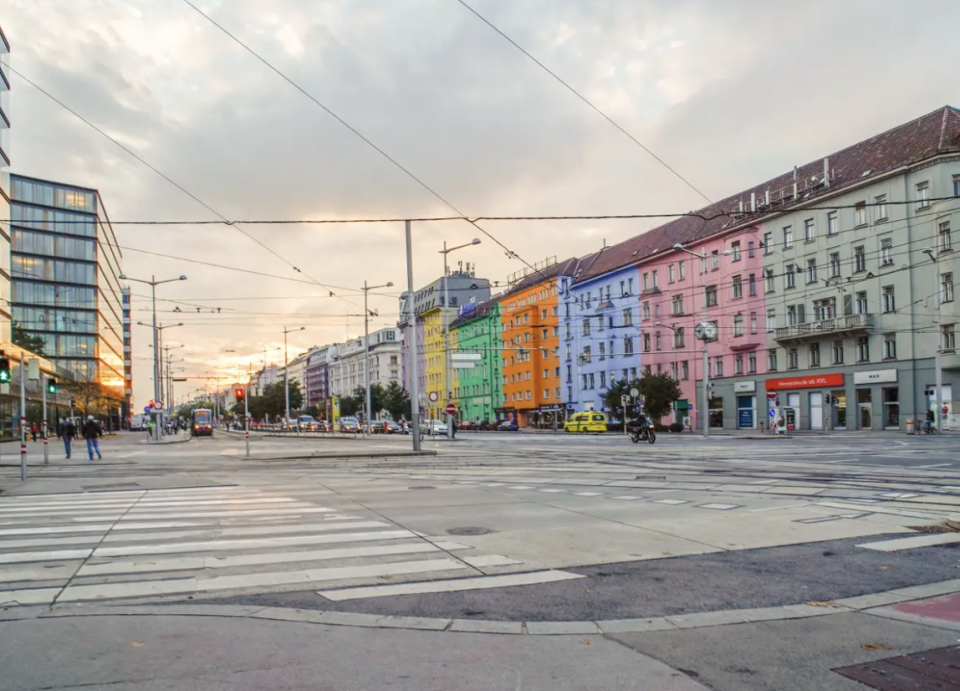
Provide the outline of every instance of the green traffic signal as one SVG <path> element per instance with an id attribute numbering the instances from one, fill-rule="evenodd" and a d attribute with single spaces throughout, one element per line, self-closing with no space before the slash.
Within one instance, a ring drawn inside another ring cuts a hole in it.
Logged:
<path id="1" fill-rule="evenodd" d="M 47 382 L 46 389 L 47 393 L 52 394 L 57 394 L 57 383 L 55 379 L 48 379 Z"/>
<path id="2" fill-rule="evenodd" d="M 10 362 L 8 358 L 4 357 L 0 357 L 0 383 L 9 383 L 11 379 L 10 366 Z"/>

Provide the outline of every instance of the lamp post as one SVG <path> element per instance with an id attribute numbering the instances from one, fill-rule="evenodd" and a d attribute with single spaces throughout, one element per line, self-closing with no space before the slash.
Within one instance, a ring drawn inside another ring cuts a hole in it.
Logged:
<path id="1" fill-rule="evenodd" d="M 407 336 L 409 336 L 409 344 L 407 349 L 410 354 L 410 360 L 408 370 L 408 379 L 410 383 L 411 421 L 411 435 L 413 452 L 418 454 L 421 450 L 420 429 L 420 403 L 419 378 L 417 357 L 418 349 L 416 327 L 416 313 L 414 301 L 412 246 L 412 237 L 411 220 L 405 220 L 405 243 L 407 290 L 405 296 L 406 318 L 409 332 L 404 337 L 404 344 L 408 345 Z"/>
<path id="2" fill-rule="evenodd" d="M 707 337 L 707 333 L 703 333 L 702 343 L 703 369 L 703 387 L 701 405 L 701 412 L 703 423 L 703 437 L 709 437 L 709 361 L 708 344 L 711 339 Z M 708 317 L 708 310 L 705 277 L 703 282 L 703 305 L 701 329 L 707 329 Z M 708 255 L 698 253 L 683 247 L 679 242 L 672 247 L 676 251 L 687 253 L 705 262 Z M 722 253 L 728 255 L 733 254 L 729 249 Z"/>
<path id="3" fill-rule="evenodd" d="M 942 340 L 943 336 L 941 328 L 941 305 L 943 298 L 939 265 L 939 255 L 933 247 L 922 248 L 922 253 L 927 254 L 936 267 L 936 274 L 937 296 L 935 307 L 934 323 L 937 336 L 937 346 L 935 352 L 935 403 L 936 407 L 935 422 L 938 435 L 942 432 L 942 371 L 941 354 L 943 346 Z"/>
<path id="4" fill-rule="evenodd" d="M 372 419 L 372 402 L 369 372 L 369 320 L 370 312 L 368 308 L 368 294 L 370 290 L 382 288 L 393 287 L 394 283 L 390 282 L 376 286 L 368 286 L 366 280 L 362 289 L 364 294 L 364 374 L 365 396 L 365 410 L 367 433 L 372 433 L 370 427 Z"/>
<path id="5" fill-rule="evenodd" d="M 678 327 L 668 324 L 664 324 L 658 321 L 654 323 L 658 327 L 663 326 L 671 330 L 674 335 L 673 339 L 674 361 L 674 378 L 679 382 L 680 377 L 679 375 L 677 341 L 676 335 L 678 330 Z M 676 405 L 674 405 L 673 416 L 674 422 L 677 422 L 677 412 Z"/>
<path id="6" fill-rule="evenodd" d="M 151 346 L 154 350 L 155 378 L 155 390 L 154 401 L 163 401 L 162 372 L 162 356 L 159 351 L 161 349 L 159 345 L 163 329 L 180 327 L 185 326 L 183 322 L 167 325 L 156 325 L 155 303 L 154 305 L 154 319 L 152 325 L 138 321 L 137 324 L 143 326 L 151 326 L 153 330 L 154 342 Z M 163 412 L 161 412 L 157 419 L 155 439 L 158 440 L 163 433 Z M 186 276 L 174 280 L 185 280 Z M 165 403 L 162 407 L 162 411 L 166 410 Z M 136 279 L 125 279 L 128 280 L 138 280 Z"/>
<path id="7" fill-rule="evenodd" d="M 161 400 L 160 371 L 160 354 L 158 341 L 159 333 L 157 329 L 156 294 L 156 287 L 159 285 L 172 282 L 187 280 L 187 276 L 182 275 L 177 278 L 160 280 L 158 281 L 155 276 L 151 276 L 151 280 L 139 279 L 130 277 L 120 273 L 119 280 L 132 281 L 150 285 L 152 293 L 152 324 L 153 330 L 154 366 L 154 401 Z"/>
<path id="8" fill-rule="evenodd" d="M 284 377 L 285 399 L 285 412 L 284 427 L 286 427 L 289 422 L 290 414 L 289 391 L 288 355 L 287 350 L 287 335 L 292 332 L 305 330 L 305 327 L 286 329 L 285 326 L 283 330 L 284 340 Z"/>
<path id="9" fill-rule="evenodd" d="M 449 339 L 449 317 L 448 270 L 447 255 L 454 251 L 481 243 L 480 238 L 474 238 L 471 242 L 456 246 L 448 249 L 445 240 L 443 250 L 439 251 L 443 256 L 444 265 L 443 282 L 444 298 L 441 316 L 443 325 L 445 376 L 444 382 L 445 388 L 445 399 L 448 406 L 452 401 L 451 374 L 451 357 Z M 447 412 L 446 417 L 448 439 L 453 439 L 453 415 Z"/>

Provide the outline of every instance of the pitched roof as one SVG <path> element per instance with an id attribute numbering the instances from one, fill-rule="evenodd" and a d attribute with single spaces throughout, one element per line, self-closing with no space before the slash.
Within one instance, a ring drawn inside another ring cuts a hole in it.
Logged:
<path id="1" fill-rule="evenodd" d="M 488 300 L 476 303 L 476 308 L 465 314 L 458 316 L 450 325 L 451 328 L 462 326 L 478 319 L 488 317 L 500 298 L 495 297 Z"/>
<path id="2" fill-rule="evenodd" d="M 536 270 L 526 276 L 498 297 L 498 302 L 509 296 L 528 289 L 534 286 L 561 276 L 573 276 L 576 270 L 579 265 L 580 259 L 574 258 L 569 259 L 553 264 L 542 269 Z"/>
<path id="3" fill-rule="evenodd" d="M 960 110 L 949 105 L 827 156 L 829 167 L 829 185 L 823 185 L 825 161 L 822 157 L 756 186 L 738 193 L 697 211 L 700 216 L 684 216 L 581 259 L 580 272 L 575 281 L 582 282 L 637 262 L 670 248 L 677 243 L 686 245 L 753 222 L 766 215 L 779 212 L 841 188 L 857 185 L 901 167 L 914 164 L 937 155 L 960 151 Z M 758 212 L 734 219 L 733 212 L 742 208 L 750 210 L 751 196 L 764 205 Z M 794 180 L 798 183 L 798 198 L 793 197 Z M 771 196 L 771 204 L 765 205 L 768 192 Z"/>

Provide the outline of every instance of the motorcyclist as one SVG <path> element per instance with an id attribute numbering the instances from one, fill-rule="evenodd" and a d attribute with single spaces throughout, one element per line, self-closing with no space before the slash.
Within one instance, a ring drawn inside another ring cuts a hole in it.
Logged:
<path id="1" fill-rule="evenodd" d="M 933 428 L 935 421 L 935 416 L 933 411 L 928 409 L 926 412 L 926 418 L 923 424 L 924 430 L 929 430 Z"/>

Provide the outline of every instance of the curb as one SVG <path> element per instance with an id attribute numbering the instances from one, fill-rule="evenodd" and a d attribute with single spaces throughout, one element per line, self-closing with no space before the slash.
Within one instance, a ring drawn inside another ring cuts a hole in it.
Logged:
<path id="1" fill-rule="evenodd" d="M 338 626 L 462 633 L 485 633 L 519 635 L 593 635 L 690 629 L 766 621 L 788 620 L 857 612 L 868 612 L 894 604 L 960 592 L 960 579 L 956 579 L 820 603 L 684 614 L 661 617 L 589 621 L 549 621 L 529 622 L 417 617 L 240 605 L 197 605 L 94 606 L 14 607 L 0 610 L 0 621 L 15 621 L 80 616 L 207 616 L 258 619 Z"/>
<path id="2" fill-rule="evenodd" d="M 437 456 L 438 452 L 434 450 L 427 450 L 419 452 L 404 451 L 363 452 L 359 453 L 354 452 L 336 453 L 332 452 L 314 453 L 303 453 L 295 455 L 260 457 L 251 456 L 251 458 L 237 457 L 241 461 L 305 460 L 316 459 L 342 460 L 359 459 L 384 458 L 429 457 Z"/>

